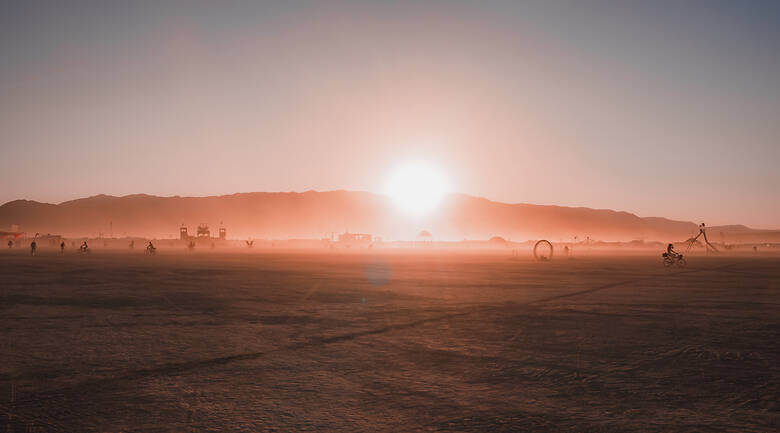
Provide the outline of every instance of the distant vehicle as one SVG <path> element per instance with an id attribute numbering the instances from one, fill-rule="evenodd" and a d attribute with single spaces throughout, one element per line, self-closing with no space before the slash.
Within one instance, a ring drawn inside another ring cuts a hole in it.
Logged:
<path id="1" fill-rule="evenodd" d="M 682 254 L 676 253 L 672 253 L 672 254 L 664 252 L 662 255 L 663 259 L 663 263 L 665 267 L 670 267 L 675 265 L 679 267 L 684 267 L 688 265 Z"/>

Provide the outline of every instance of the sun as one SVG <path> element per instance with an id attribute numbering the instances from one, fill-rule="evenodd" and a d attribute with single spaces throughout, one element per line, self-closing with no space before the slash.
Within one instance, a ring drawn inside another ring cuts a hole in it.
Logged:
<path id="1" fill-rule="evenodd" d="M 385 191 L 400 211 L 412 216 L 422 216 L 436 209 L 443 199 L 450 191 L 450 183 L 444 173 L 435 166 L 426 162 L 418 161 L 403 164 L 395 168 L 388 180 Z"/>

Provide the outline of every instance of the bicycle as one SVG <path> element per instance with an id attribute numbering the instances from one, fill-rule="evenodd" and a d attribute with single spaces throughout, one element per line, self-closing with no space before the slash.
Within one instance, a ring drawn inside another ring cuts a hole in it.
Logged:
<path id="1" fill-rule="evenodd" d="M 683 267 L 687 266 L 687 262 L 684 258 L 682 254 L 676 254 L 662 253 L 663 261 L 663 265 L 666 267 L 670 267 L 675 265 L 678 267 Z"/>

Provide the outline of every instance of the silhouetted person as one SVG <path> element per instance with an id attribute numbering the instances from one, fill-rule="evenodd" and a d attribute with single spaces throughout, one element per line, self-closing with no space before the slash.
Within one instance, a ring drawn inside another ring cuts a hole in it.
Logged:
<path id="1" fill-rule="evenodd" d="M 89 247 L 88 246 L 87 241 L 86 243 L 86 239 L 80 247 L 80 251 L 83 252 L 87 252 Z"/>
<path id="2" fill-rule="evenodd" d="M 130 249 L 134 249 L 134 240 L 131 240 L 129 246 Z"/>
<path id="3" fill-rule="evenodd" d="M 37 255 L 36 254 L 37 248 L 37 244 L 35 240 L 33 240 L 30 245 L 31 251 L 31 256 Z"/>
<path id="4" fill-rule="evenodd" d="M 153 250 L 156 249 L 153 244 L 152 241 L 149 241 L 149 244 L 147 245 L 147 249 Z"/>
<path id="5" fill-rule="evenodd" d="M 64 255 L 65 243 L 63 240 L 60 245 L 61 255 Z"/>
<path id="6" fill-rule="evenodd" d="M 672 243 L 669 243 L 667 247 L 667 252 L 668 256 L 673 257 L 677 255 L 678 253 L 675 251 Z"/>
<path id="7" fill-rule="evenodd" d="M 13 247 L 13 241 L 11 240 L 9 240 L 7 246 L 8 244 L 8 247 L 9 249 Z"/>
<path id="8" fill-rule="evenodd" d="M 568 246 L 564 246 L 564 254 L 567 258 L 569 255 L 569 248 Z"/>

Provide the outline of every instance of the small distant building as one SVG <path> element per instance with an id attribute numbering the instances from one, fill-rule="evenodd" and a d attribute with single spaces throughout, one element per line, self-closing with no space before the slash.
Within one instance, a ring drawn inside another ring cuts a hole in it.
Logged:
<path id="1" fill-rule="evenodd" d="M 9 239 L 13 240 L 14 239 L 19 239 L 24 237 L 25 233 L 19 231 L 19 225 L 15 224 L 11 224 L 11 231 L 0 231 L 0 238 Z"/>
<path id="2" fill-rule="evenodd" d="M 343 246 L 349 248 L 353 246 L 360 247 L 366 247 L 371 245 L 373 238 L 371 234 L 357 233 L 352 233 L 346 232 L 339 235 L 338 239 L 338 243 Z"/>
<path id="3" fill-rule="evenodd" d="M 227 241 L 227 231 L 225 227 L 220 227 L 218 230 L 218 237 L 211 237 L 211 232 L 208 224 L 201 223 L 197 228 L 195 236 L 190 235 L 186 226 L 183 223 L 180 228 L 180 240 L 188 242 L 197 241 L 198 243 L 210 241 Z"/>

